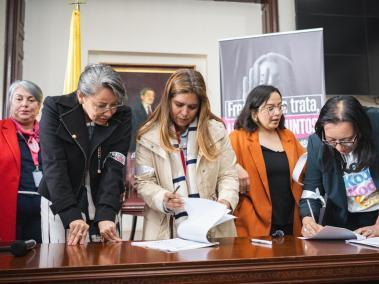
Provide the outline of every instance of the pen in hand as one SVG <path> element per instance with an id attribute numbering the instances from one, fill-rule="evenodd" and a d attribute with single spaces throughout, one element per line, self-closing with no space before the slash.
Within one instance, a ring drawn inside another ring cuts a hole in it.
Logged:
<path id="1" fill-rule="evenodd" d="M 317 223 L 315 220 L 315 219 L 312 208 L 310 204 L 309 199 L 305 200 L 307 201 L 307 204 L 311 214 L 311 216 L 314 222 Z"/>
<path id="2" fill-rule="evenodd" d="M 180 198 L 175 195 L 178 190 L 179 190 L 180 186 L 178 185 L 173 192 L 170 192 L 167 194 L 166 208 L 168 208 L 169 210 L 173 210 L 177 208 L 181 208 L 183 206 L 183 202 Z"/>
<path id="3" fill-rule="evenodd" d="M 175 195 L 176 193 L 180 187 L 180 185 L 178 185 L 172 193 L 172 195 Z M 168 200 L 171 200 L 175 198 L 176 197 L 169 197 Z"/>
<path id="4" fill-rule="evenodd" d="M 180 187 L 180 185 L 178 185 L 173 192 L 174 195 L 176 192 L 177 192 Z"/>

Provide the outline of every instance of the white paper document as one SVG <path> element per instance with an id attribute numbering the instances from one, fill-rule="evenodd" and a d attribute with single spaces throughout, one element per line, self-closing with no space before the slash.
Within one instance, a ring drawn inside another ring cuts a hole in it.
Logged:
<path id="1" fill-rule="evenodd" d="M 322 230 L 313 236 L 311 237 L 299 237 L 300 239 L 311 240 L 335 239 L 342 240 L 348 240 L 353 239 L 360 240 L 365 239 L 365 237 L 354 232 L 348 229 L 339 227 L 329 226 L 325 226 Z"/>
<path id="2" fill-rule="evenodd" d="M 184 198 L 184 207 L 188 215 L 188 218 L 180 223 L 177 227 L 177 234 L 179 238 L 177 238 L 166 240 L 148 241 L 140 242 L 131 242 L 132 245 L 137 246 L 174 252 L 176 251 L 207 247 L 218 244 L 216 243 L 211 243 L 207 238 L 208 231 L 214 227 L 227 221 L 233 220 L 235 217 L 229 214 L 230 210 L 223 204 L 211 200 L 200 198 Z"/>
<path id="3" fill-rule="evenodd" d="M 217 243 L 203 243 L 194 241 L 186 240 L 179 238 L 173 238 L 175 239 L 160 240 L 154 241 L 132 242 L 132 245 L 135 246 L 144 247 L 148 248 L 155 249 L 172 252 L 176 252 L 177 251 L 193 249 L 207 247 L 215 245 Z"/>
<path id="4" fill-rule="evenodd" d="M 379 237 L 371 237 L 373 238 L 368 238 L 361 240 L 346 240 L 347 243 L 352 243 L 357 244 L 370 246 L 377 247 L 379 248 Z"/>

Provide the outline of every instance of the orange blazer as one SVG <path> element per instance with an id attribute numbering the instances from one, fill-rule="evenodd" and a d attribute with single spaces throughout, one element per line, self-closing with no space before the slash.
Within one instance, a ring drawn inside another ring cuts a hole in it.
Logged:
<path id="1" fill-rule="evenodd" d="M 234 212 L 237 217 L 236 222 L 237 232 L 238 236 L 270 236 L 272 213 L 272 207 L 266 169 L 257 130 L 250 134 L 244 130 L 234 130 L 230 135 L 231 143 L 236 155 L 238 163 L 248 172 L 250 180 L 250 187 L 248 196 L 240 196 L 239 204 Z M 298 159 L 305 151 L 292 132 L 286 129 L 281 129 L 278 133 L 289 163 L 291 184 L 291 189 L 295 200 L 294 223 L 293 232 L 295 236 L 300 236 L 301 224 L 299 213 L 299 202 L 302 192 L 302 187 L 292 180 L 292 173 Z"/>

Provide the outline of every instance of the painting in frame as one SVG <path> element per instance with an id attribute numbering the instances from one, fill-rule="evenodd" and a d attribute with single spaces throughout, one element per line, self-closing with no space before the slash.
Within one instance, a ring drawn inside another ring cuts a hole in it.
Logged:
<path id="1" fill-rule="evenodd" d="M 158 105 L 166 83 L 169 77 L 178 69 L 183 68 L 187 68 L 194 69 L 196 65 L 175 65 L 133 64 L 110 64 L 115 71 L 119 73 L 125 85 L 128 98 L 127 105 L 131 106 L 133 107 L 137 102 L 140 96 L 140 91 L 144 88 L 150 88 L 154 90 L 156 95 L 153 106 L 153 110 Z"/>

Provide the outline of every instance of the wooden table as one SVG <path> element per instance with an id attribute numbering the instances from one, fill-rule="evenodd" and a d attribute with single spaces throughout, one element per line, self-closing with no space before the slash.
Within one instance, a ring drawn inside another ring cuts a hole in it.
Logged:
<path id="1" fill-rule="evenodd" d="M 379 280 L 379 249 L 346 244 L 342 241 L 305 241 L 290 237 L 274 241 L 272 247 L 252 244 L 247 238 L 230 238 L 220 239 L 220 246 L 179 252 L 175 253 L 168 253 L 131 246 L 130 241 L 117 244 L 90 244 L 86 246 L 67 246 L 60 244 L 42 245 L 30 252 L 26 256 L 17 258 L 7 253 L 0 253 L 0 283 L 44 282 L 79 283 L 201 283 L 210 282 L 214 283 L 269 282 L 312 282 L 316 283 L 349 281 L 351 282 Z"/>

